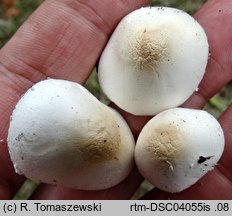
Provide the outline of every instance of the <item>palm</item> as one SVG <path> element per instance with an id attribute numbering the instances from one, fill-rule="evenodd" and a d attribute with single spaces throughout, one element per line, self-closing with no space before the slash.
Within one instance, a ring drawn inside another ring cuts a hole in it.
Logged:
<path id="1" fill-rule="evenodd" d="M 127 13 L 147 3 L 147 0 L 133 1 L 115 1 L 111 0 L 105 1 L 86 1 L 82 0 L 76 1 L 68 0 L 66 1 L 47 1 L 24 25 L 14 37 L 0 52 L 0 78 L 1 86 L 0 109 L 1 122 L 0 129 L 0 139 L 4 139 L 4 143 L 0 145 L 0 199 L 9 199 L 23 182 L 24 178 L 14 173 L 7 150 L 6 144 L 7 130 L 11 113 L 14 106 L 21 96 L 31 85 L 47 77 L 60 78 L 75 81 L 83 84 L 97 60 L 113 29 L 119 20 Z M 232 65 L 231 55 L 232 39 L 232 28 L 231 24 L 232 13 L 229 8 L 232 8 L 232 1 L 222 0 L 211 0 L 195 15 L 205 29 L 208 36 L 212 55 L 209 61 L 206 75 L 200 86 L 199 92 L 194 94 L 183 106 L 201 108 L 208 99 L 223 87 L 232 77 L 231 69 Z M 232 136 L 231 132 L 232 112 L 231 106 L 220 119 L 226 138 L 226 147 L 219 166 L 201 180 L 201 184 L 197 184 L 181 193 L 174 195 L 155 190 L 146 195 L 145 198 L 160 199 L 172 198 L 183 199 L 232 199 L 232 162 L 230 156 L 232 152 Z M 42 184 L 32 198 L 39 199 L 128 199 L 134 192 L 143 179 L 135 169 L 126 180 L 114 188 L 97 192 L 87 192 Z M 144 117 L 135 117 L 121 111 L 136 136 L 148 119 Z"/>

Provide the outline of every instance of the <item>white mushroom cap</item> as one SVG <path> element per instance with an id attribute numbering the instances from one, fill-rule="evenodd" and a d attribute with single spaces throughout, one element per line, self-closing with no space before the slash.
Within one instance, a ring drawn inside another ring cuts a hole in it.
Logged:
<path id="1" fill-rule="evenodd" d="M 177 9 L 162 7 L 145 7 L 137 10 L 124 17 L 115 30 L 101 56 L 98 69 L 99 75 L 99 81 L 105 94 L 115 103 L 121 108 L 136 115 L 152 115 L 169 108 L 177 107 L 190 97 L 203 77 L 207 63 L 208 57 L 208 43 L 206 35 L 203 29 L 195 19 L 183 11 Z"/>
<path id="2" fill-rule="evenodd" d="M 92 190 L 96 190 L 108 188 L 115 185 L 124 179 L 129 173 L 133 167 L 134 145 L 134 139 L 130 130 L 125 121 L 117 113 L 100 102 L 84 88 L 78 84 L 69 81 L 49 79 L 38 83 L 28 90 L 18 103 L 12 115 L 8 136 L 8 144 L 10 155 L 17 173 L 22 174 L 29 178 L 47 183 L 56 184 L 79 189 Z"/>
<path id="3" fill-rule="evenodd" d="M 135 160 L 139 170 L 144 177 L 150 181 L 153 185 L 162 190 L 170 192 L 179 192 L 189 187 L 199 180 L 204 175 L 213 168 L 221 157 L 224 147 L 224 136 L 221 126 L 215 118 L 205 111 L 180 108 L 174 108 L 169 110 L 161 112 L 147 123 L 141 132 L 136 143 L 135 154 Z"/>

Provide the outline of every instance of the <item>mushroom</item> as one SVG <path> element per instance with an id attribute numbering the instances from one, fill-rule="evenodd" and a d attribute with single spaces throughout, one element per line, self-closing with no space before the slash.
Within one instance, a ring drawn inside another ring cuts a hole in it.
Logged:
<path id="1" fill-rule="evenodd" d="M 94 190 L 98 190 L 111 187 L 122 181 L 129 173 L 133 167 L 134 147 L 134 139 L 130 130 L 123 118 L 114 110 L 99 102 L 98 100 L 79 84 L 73 82 L 62 80 L 49 79 L 38 83 L 28 90 L 17 104 L 12 115 L 8 135 L 8 144 L 10 156 L 14 164 L 15 170 L 18 174 L 23 174 L 29 178 L 51 184 L 57 184 L 77 189 Z"/>
<path id="2" fill-rule="evenodd" d="M 187 99 L 188 99 L 198 86 L 203 77 L 207 63 L 208 57 L 208 43 L 206 35 L 203 29 L 195 19 L 186 13 L 177 9 L 165 7 L 146 7 L 134 11 L 122 19 L 115 30 L 101 56 L 98 69 L 99 81 L 105 94 L 122 109 L 136 115 L 154 115 L 161 111 L 179 106 Z"/>
<path id="3" fill-rule="evenodd" d="M 182 108 L 173 108 L 160 113 L 151 119 L 142 130 L 137 141 L 135 151 L 135 160 L 138 168 L 142 175 L 156 187 L 167 192 L 179 192 L 189 187 L 198 181 L 201 177 L 214 168 L 221 156 L 224 148 L 224 137 L 222 129 L 220 125 L 216 119 L 206 111 Z"/>

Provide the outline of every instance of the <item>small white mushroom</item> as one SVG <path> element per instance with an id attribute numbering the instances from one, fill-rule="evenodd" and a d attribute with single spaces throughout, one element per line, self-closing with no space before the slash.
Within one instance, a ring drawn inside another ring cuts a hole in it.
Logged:
<path id="1" fill-rule="evenodd" d="M 98 70 L 99 80 L 103 90 L 107 96 L 121 108 L 136 115 L 152 115 L 169 108 L 177 107 L 190 97 L 198 86 L 204 74 L 208 59 L 208 43 L 206 35 L 203 29 L 195 19 L 186 13 L 178 9 L 163 7 L 145 7 L 137 10 L 124 17 L 115 30 L 101 56 Z"/>
<path id="2" fill-rule="evenodd" d="M 40 82 L 27 91 L 25 95 L 21 98 L 13 112 L 8 135 L 8 144 L 10 155 L 17 173 L 22 174 L 29 178 L 52 184 L 57 184 L 73 188 L 89 190 L 96 190 L 108 188 L 117 184 L 127 176 L 133 167 L 134 145 L 134 139 L 130 130 L 126 123 L 118 113 L 100 102 L 84 88 L 78 84 L 69 81 L 49 79 L 45 81 Z"/>
<path id="3" fill-rule="evenodd" d="M 205 111 L 181 108 L 175 108 L 161 112 L 150 120 L 141 131 L 136 144 L 135 153 L 135 160 L 139 170 L 143 176 L 159 189 L 170 192 L 179 192 L 189 187 L 195 183 L 204 175 L 209 171 L 212 170 L 220 158 L 224 148 L 224 136 L 221 126 L 215 118 Z"/>

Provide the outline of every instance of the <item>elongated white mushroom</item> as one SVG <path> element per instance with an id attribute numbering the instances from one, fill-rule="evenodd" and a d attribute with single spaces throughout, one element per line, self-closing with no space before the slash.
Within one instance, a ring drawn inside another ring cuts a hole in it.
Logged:
<path id="1" fill-rule="evenodd" d="M 107 96 L 121 108 L 136 115 L 152 115 L 169 108 L 177 107 L 185 101 L 194 91 L 198 86 L 204 74 L 208 58 L 208 43 L 206 35 L 203 29 L 196 20 L 186 13 L 178 9 L 163 7 L 145 7 L 137 10 L 124 17 L 115 30 L 101 56 L 98 69 L 99 75 L 99 80 L 103 90 Z"/>
<path id="2" fill-rule="evenodd" d="M 78 84 L 69 81 L 49 79 L 38 83 L 28 90 L 18 103 L 12 115 L 8 136 L 8 143 L 10 155 L 17 173 L 22 174 L 29 178 L 52 184 L 57 184 L 78 189 L 93 190 L 105 189 L 115 185 L 124 179 L 129 173 L 133 165 L 134 143 L 133 137 L 126 123 L 118 113 L 110 108 L 101 103 L 84 88 Z"/>
<path id="3" fill-rule="evenodd" d="M 222 129 L 220 125 L 215 118 L 205 111 L 180 108 L 174 108 L 160 113 L 149 121 L 142 130 L 138 138 L 135 150 L 135 157 L 136 163 L 142 175 L 154 185 L 162 190 L 170 192 L 179 192 L 189 187 L 199 180 L 204 175 L 213 168 L 221 156 L 224 148 L 224 137 Z"/>

